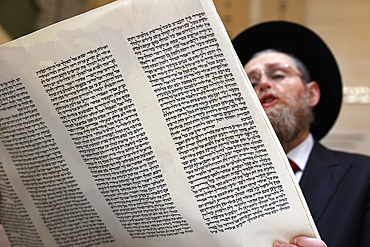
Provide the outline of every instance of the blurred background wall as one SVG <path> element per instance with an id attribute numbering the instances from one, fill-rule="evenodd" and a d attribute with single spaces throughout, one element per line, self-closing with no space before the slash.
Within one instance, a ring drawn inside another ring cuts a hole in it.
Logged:
<path id="1" fill-rule="evenodd" d="M 284 20 L 296 22 L 304 25 L 316 32 L 329 46 L 334 54 L 340 67 L 344 86 L 344 92 L 343 103 L 339 118 L 329 134 L 323 138 L 322 143 L 336 149 L 362 153 L 370 155 L 370 80 L 368 74 L 370 70 L 370 1 L 366 0 L 213 0 L 231 39 L 248 27 L 257 23 L 272 20 Z M 79 14 L 113 1 L 114 0 L 0 0 L 0 44 L 4 43 L 54 23 Z"/>

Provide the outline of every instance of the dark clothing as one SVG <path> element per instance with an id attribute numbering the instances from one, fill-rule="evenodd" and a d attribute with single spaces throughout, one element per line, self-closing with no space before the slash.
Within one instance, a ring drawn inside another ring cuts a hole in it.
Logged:
<path id="1" fill-rule="evenodd" d="M 300 185 L 320 234 L 323 241 L 330 247 L 370 247 L 370 157 L 360 155 L 334 151 L 326 149 L 316 141 L 301 179 Z"/>

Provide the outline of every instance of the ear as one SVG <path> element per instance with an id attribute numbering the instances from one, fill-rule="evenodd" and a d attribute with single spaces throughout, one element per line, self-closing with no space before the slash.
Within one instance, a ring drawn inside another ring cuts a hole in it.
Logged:
<path id="1" fill-rule="evenodd" d="M 316 81 L 312 81 L 307 84 L 306 85 L 307 90 L 310 96 L 310 106 L 313 107 L 317 105 L 320 99 L 321 95 L 320 89 L 317 82 Z"/>

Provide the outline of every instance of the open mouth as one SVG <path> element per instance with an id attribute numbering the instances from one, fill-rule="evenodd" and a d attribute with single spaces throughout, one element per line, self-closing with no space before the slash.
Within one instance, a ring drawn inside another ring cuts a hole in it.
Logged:
<path id="1" fill-rule="evenodd" d="M 263 107 L 268 107 L 277 103 L 278 99 L 278 98 L 271 94 L 266 94 L 268 95 L 264 95 L 260 100 L 261 103 Z"/>

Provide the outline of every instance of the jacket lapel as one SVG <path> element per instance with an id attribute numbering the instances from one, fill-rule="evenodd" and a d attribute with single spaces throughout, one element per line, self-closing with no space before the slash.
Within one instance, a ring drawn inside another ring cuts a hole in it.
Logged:
<path id="1" fill-rule="evenodd" d="M 341 181 L 351 166 L 350 164 L 341 164 L 332 152 L 321 145 L 315 139 L 315 143 L 307 164 L 300 182 L 300 186 L 304 195 L 312 215 L 315 222 L 318 223 L 326 207 L 332 198 Z"/>

